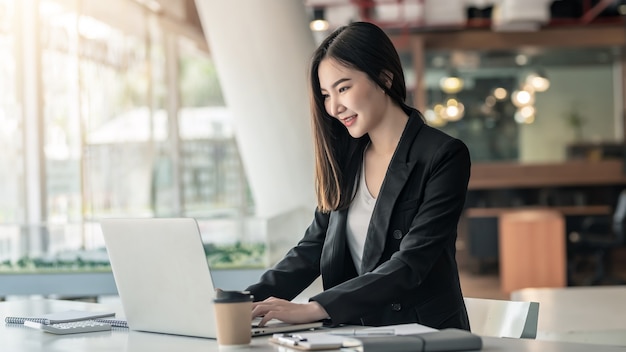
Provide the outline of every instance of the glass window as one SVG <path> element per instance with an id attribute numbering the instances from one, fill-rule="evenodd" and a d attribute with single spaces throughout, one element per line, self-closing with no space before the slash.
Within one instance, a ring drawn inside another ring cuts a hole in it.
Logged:
<path id="1" fill-rule="evenodd" d="M 249 266 L 258 267 L 264 265 L 264 223 L 251 217 L 254 206 L 237 146 L 232 118 L 224 102 L 215 68 L 211 59 L 206 53 L 199 50 L 189 41 L 181 38 L 179 42 L 179 62 L 181 101 L 178 124 L 181 141 L 181 153 L 182 173 L 181 178 L 185 215 L 198 218 L 204 241 L 208 244 L 206 248 L 211 265 L 218 267 L 236 267 Z"/>
<path id="2" fill-rule="evenodd" d="M 50 1 L 42 1 L 40 5 L 41 71 L 42 77 L 44 136 L 44 145 L 48 210 L 48 220 L 55 223 L 81 220 L 81 170 L 80 166 L 81 150 L 81 133 L 79 116 L 78 83 L 78 54 L 77 49 L 78 39 L 74 25 L 76 21 L 75 14 Z"/>
<path id="3" fill-rule="evenodd" d="M 0 104 L 0 190 L 4 196 L 0 199 L 0 269 L 32 268 L 40 269 L 39 265 L 59 269 L 85 264 L 76 257 L 94 257 L 99 266 L 107 261 L 98 221 L 102 217 L 191 216 L 198 218 L 208 254 L 213 264 L 220 266 L 263 266 L 264 223 L 251 217 L 254 206 L 238 151 L 232 121 L 224 102 L 214 66 L 207 52 L 173 32 L 166 32 L 161 19 L 134 2 L 121 2 L 129 8 L 119 10 L 133 20 L 129 21 L 106 18 L 112 14 L 80 12 L 94 9 L 74 1 L 40 0 L 33 6 L 21 6 L 28 16 L 37 16 L 39 43 L 27 43 L 38 48 L 41 67 L 19 67 L 16 52 L 19 42 L 15 7 L 18 0 L 0 0 Z M 26 224 L 22 116 L 19 83 L 23 71 L 37 75 L 31 81 L 42 94 L 40 110 L 42 123 L 45 196 L 43 224 Z"/>
<path id="4" fill-rule="evenodd" d="M 425 113 L 428 123 L 441 129 L 467 143 L 474 161 L 482 162 L 501 161 L 542 162 L 558 162 L 567 159 L 567 151 L 573 144 L 583 142 L 614 142 L 623 140 L 621 133 L 616 133 L 614 127 L 621 114 L 615 111 L 614 66 L 620 60 L 619 51 L 615 48 L 597 48 L 547 49 L 473 52 L 469 51 L 439 52 L 434 50 L 427 53 L 425 79 L 429 108 Z M 463 87 L 456 90 L 454 86 L 443 86 L 444 80 L 456 77 L 462 79 Z"/>
<path id="5" fill-rule="evenodd" d="M 15 24 L 14 19 L 16 15 L 13 0 L 0 0 L 0 93 L 0 143 L 0 195 L 0 223 L 23 223 L 25 219 L 24 204 L 24 193 L 22 121 L 20 105 L 18 101 L 17 82 L 17 70 L 15 58 L 16 52 L 16 38 L 13 29 Z"/>
<path id="6" fill-rule="evenodd" d="M 190 216 L 222 216 L 236 217 L 249 215 L 252 206 L 244 171 L 238 153 L 233 124 L 229 111 L 225 106 L 215 68 L 209 56 L 197 49 L 189 41 L 181 39 L 179 44 L 180 52 L 180 72 L 181 108 L 179 114 L 179 127 L 182 144 L 182 186 L 184 194 L 185 213 Z"/>
<path id="7" fill-rule="evenodd" d="M 89 55 L 82 57 L 80 63 L 81 101 L 81 117 L 85 127 L 85 146 L 87 153 L 84 157 L 84 209 L 86 218 L 96 218 L 118 215 L 129 216 L 153 216 L 151 189 L 155 145 L 155 141 L 167 138 L 166 130 L 157 128 L 157 115 L 150 105 L 149 86 L 151 78 L 146 43 L 143 38 L 129 35 L 115 28 L 102 24 L 108 28 L 107 34 L 97 38 L 81 40 L 81 44 Z M 162 122 L 159 126 L 164 127 Z"/>

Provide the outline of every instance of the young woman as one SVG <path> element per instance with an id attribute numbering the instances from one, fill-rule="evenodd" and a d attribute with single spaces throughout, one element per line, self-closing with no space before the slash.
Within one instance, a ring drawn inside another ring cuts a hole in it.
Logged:
<path id="1" fill-rule="evenodd" d="M 470 328 L 460 286 L 455 254 L 458 221 L 464 204 L 470 172 L 469 151 L 462 142 L 424 124 L 422 114 L 405 104 L 406 90 L 399 56 L 390 40 L 380 28 L 370 23 L 356 22 L 332 32 L 314 53 L 310 69 L 313 132 L 315 146 L 317 207 L 313 221 L 298 244 L 277 264 L 263 275 L 258 283 L 247 288 L 255 297 L 253 316 L 263 316 L 262 324 L 273 318 L 294 323 L 329 319 L 335 324 L 389 325 L 415 322 L 436 328 Z M 289 302 L 320 275 L 325 290 L 304 304 Z"/>

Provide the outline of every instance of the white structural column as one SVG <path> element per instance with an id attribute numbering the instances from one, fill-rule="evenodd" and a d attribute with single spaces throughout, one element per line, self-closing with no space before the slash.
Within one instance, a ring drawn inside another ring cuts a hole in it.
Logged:
<path id="1" fill-rule="evenodd" d="M 307 84 L 307 68 L 315 44 L 308 26 L 306 11 L 301 1 L 287 0 L 196 0 L 198 11 L 227 104 L 235 120 L 238 146 L 253 194 L 258 217 L 269 219 L 308 207 L 311 217 L 314 203 L 313 169 L 314 165 Z"/>

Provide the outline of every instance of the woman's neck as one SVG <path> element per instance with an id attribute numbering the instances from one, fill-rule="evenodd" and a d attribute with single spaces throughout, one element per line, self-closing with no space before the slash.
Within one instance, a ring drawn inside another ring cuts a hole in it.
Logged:
<path id="1" fill-rule="evenodd" d="M 385 116 L 379 125 L 368 133 L 371 141 L 368 151 L 375 154 L 384 155 L 392 155 L 395 151 L 408 120 L 408 116 L 401 107 L 395 104 L 390 104 Z"/>

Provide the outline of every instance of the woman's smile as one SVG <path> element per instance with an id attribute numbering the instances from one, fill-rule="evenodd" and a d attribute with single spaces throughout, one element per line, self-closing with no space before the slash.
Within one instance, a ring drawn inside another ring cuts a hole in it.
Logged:
<path id="1" fill-rule="evenodd" d="M 352 125 L 356 122 L 357 115 L 356 114 L 345 118 L 341 118 L 341 120 L 344 124 L 346 127 L 350 127 Z"/>

